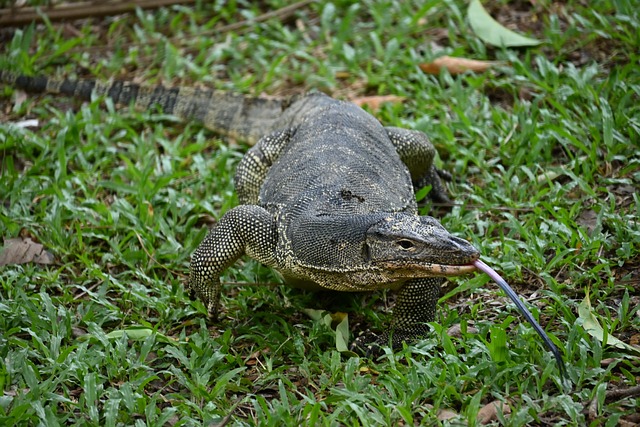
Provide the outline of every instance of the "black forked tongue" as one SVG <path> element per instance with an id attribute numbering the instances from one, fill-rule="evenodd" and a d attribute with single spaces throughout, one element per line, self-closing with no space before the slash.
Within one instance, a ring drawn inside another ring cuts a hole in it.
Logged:
<path id="1" fill-rule="evenodd" d="M 561 355 L 559 351 L 542 328 L 537 322 L 533 316 L 520 299 L 516 293 L 498 273 L 479 259 L 473 262 L 473 264 L 477 269 L 485 273 L 500 286 L 503 290 L 511 299 L 522 314 L 542 339 L 546 346 L 553 354 L 557 362 L 560 373 L 565 379 L 567 376 L 565 366 Z"/>

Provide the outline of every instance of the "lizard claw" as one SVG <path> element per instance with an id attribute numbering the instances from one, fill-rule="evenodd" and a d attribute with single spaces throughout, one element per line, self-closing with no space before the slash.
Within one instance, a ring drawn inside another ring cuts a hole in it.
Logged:
<path id="1" fill-rule="evenodd" d="M 435 168 L 436 172 L 440 179 L 447 182 L 451 182 L 453 179 L 453 175 L 449 172 L 443 169 L 439 169 Z"/>
<path id="2" fill-rule="evenodd" d="M 432 166 L 424 177 L 414 184 L 416 189 L 418 189 L 427 186 L 431 186 L 431 190 L 427 196 L 435 202 L 448 204 L 452 203 L 448 196 L 447 191 L 442 181 L 450 182 L 453 178 L 452 175 L 447 171 L 438 169 L 434 166 Z"/>
<path id="3" fill-rule="evenodd" d="M 384 354 L 384 341 L 382 337 L 369 330 L 360 332 L 359 336 L 351 343 L 350 348 L 351 351 L 361 356 L 369 358 L 376 358 Z"/>

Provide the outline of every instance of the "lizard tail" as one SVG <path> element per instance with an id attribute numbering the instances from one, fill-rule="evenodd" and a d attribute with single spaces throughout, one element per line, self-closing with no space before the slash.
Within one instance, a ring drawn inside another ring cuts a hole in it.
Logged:
<path id="1" fill-rule="evenodd" d="M 0 81 L 20 89 L 34 93 L 53 93 L 66 95 L 77 99 L 89 101 L 95 96 L 109 98 L 117 105 L 133 105 L 138 111 L 146 111 L 152 108 L 159 108 L 163 113 L 173 115 L 183 121 L 194 121 L 217 133 L 251 143 L 254 143 L 271 128 L 288 104 L 287 100 L 279 99 L 256 98 L 236 94 L 203 89 L 185 88 L 169 88 L 162 86 L 146 86 L 127 81 L 114 80 L 105 82 L 91 79 L 54 79 L 42 76 L 32 77 L 0 70 Z"/>

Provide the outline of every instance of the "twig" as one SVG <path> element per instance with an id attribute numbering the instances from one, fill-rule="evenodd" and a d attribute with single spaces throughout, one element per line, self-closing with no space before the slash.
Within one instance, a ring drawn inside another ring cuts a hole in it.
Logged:
<path id="1" fill-rule="evenodd" d="M 607 390 L 605 393 L 605 401 L 618 400 L 630 397 L 636 397 L 640 395 L 640 385 L 639 385 L 624 389 L 617 389 Z M 588 415 L 590 420 L 594 420 L 598 418 L 597 407 L 598 409 L 598 402 L 596 397 L 594 397 L 588 406 Z"/>
<path id="2" fill-rule="evenodd" d="M 229 24 L 214 28 L 210 30 L 202 32 L 197 35 L 200 37 L 210 35 L 210 36 L 219 35 L 234 31 L 237 33 L 249 29 L 254 25 L 277 17 L 281 22 L 288 18 L 297 10 L 313 2 L 313 0 L 303 0 L 298 2 L 273 11 L 267 12 L 256 17 L 238 22 Z M 184 46 L 184 37 L 172 37 L 168 39 L 174 44 L 182 43 Z M 199 51 L 193 48 L 189 48 L 184 51 L 185 54 L 194 54 Z"/>
<path id="3" fill-rule="evenodd" d="M 97 282 L 91 285 L 87 288 L 79 293 L 80 294 L 75 295 L 73 299 L 76 300 L 78 300 L 104 282 L 104 280 L 98 280 Z"/>
<path id="4" fill-rule="evenodd" d="M 194 35 L 196 37 L 220 35 L 232 31 L 240 32 L 242 30 L 250 29 L 252 25 L 274 18 L 278 18 L 281 22 L 290 17 L 295 11 L 313 2 L 313 0 L 303 0 L 298 2 L 273 11 L 267 12 L 256 17 L 210 29 L 210 30 L 200 32 Z M 88 52 L 93 53 L 112 50 L 112 46 L 79 47 L 71 48 L 67 53 Z M 190 39 L 181 34 L 181 36 L 171 37 L 167 39 L 163 39 L 162 42 L 167 40 L 177 46 L 182 46 L 189 45 Z M 122 48 L 129 48 L 140 45 L 140 43 L 125 43 L 118 45 Z M 145 46 L 154 45 L 159 44 L 160 40 L 152 39 L 145 42 Z M 0 25 L 3 18 L 2 13 L 7 9 L 0 9 Z M 173 0 L 176 5 L 181 2 Z M 195 0 L 191 0 L 189 3 L 195 2 Z M 191 53 L 188 49 L 185 53 Z M 188 3 L 184 1 L 181 3 Z"/>
<path id="5" fill-rule="evenodd" d="M 248 395 L 245 395 L 245 396 L 238 399 L 236 401 L 228 410 L 228 414 L 226 415 L 216 423 L 214 423 L 210 424 L 210 427 L 225 427 L 230 421 L 235 411 L 240 404 L 241 403 L 247 399 Z"/>
<path id="6" fill-rule="evenodd" d="M 283 20 L 287 18 L 295 11 L 313 2 L 313 0 L 303 0 L 296 3 L 281 8 L 276 10 L 265 13 L 254 18 L 222 26 L 214 29 L 208 32 L 213 34 L 217 33 L 224 33 L 238 30 L 256 23 L 263 22 L 273 18 L 277 18 Z"/>
<path id="7" fill-rule="evenodd" d="M 135 232 L 135 234 L 139 242 L 139 243 L 143 250 L 152 262 L 156 264 L 168 272 L 176 276 L 184 278 L 186 277 L 183 274 L 176 272 L 172 270 L 168 267 L 156 260 L 154 256 L 149 252 L 145 246 L 143 241 L 142 238 L 138 232 Z"/>
<path id="8" fill-rule="evenodd" d="M 629 397 L 633 397 L 640 396 L 640 385 L 639 385 L 624 389 L 615 389 L 607 391 L 605 397 L 606 400 L 621 399 Z"/>
<path id="9" fill-rule="evenodd" d="M 32 22 L 40 22 L 44 20 L 45 15 L 49 21 L 69 20 L 92 17 L 101 17 L 121 14 L 133 11 L 138 7 L 142 9 L 154 9 L 179 4 L 191 4 L 196 3 L 196 0 L 133 0 L 129 1 L 112 1 L 99 3 L 95 2 L 85 2 L 68 4 L 51 7 L 36 7 L 10 8 L 0 9 L 0 26 L 14 26 L 28 24 Z"/>

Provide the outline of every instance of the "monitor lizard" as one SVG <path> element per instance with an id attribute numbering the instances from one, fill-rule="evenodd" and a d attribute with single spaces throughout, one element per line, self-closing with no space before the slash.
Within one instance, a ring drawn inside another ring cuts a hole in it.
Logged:
<path id="1" fill-rule="evenodd" d="M 431 185 L 430 197 L 438 202 L 449 200 L 441 180 L 449 176 L 434 166 L 435 149 L 425 134 L 419 131 L 383 126 L 377 119 L 354 104 L 334 99 L 322 93 L 310 93 L 285 99 L 272 99 L 190 88 L 149 87 L 123 81 L 65 80 L 26 76 L 0 70 L 0 81 L 28 91 L 60 93 L 87 100 L 94 96 L 110 97 L 114 103 L 146 110 L 154 106 L 185 121 L 197 121 L 215 132 L 254 143 L 239 163 L 235 176 L 235 187 L 241 204 L 223 215 L 192 255 L 188 288 L 203 302 L 211 318 L 217 317 L 221 289 L 220 274 L 245 254 L 278 271 L 288 285 L 310 289 L 324 289 L 347 292 L 393 289 L 399 292 L 389 329 L 378 335 L 368 331 L 353 342 L 352 348 L 362 353 L 377 354 L 386 345 L 396 348 L 426 335 L 429 329 L 427 323 L 434 321 L 441 287 L 446 277 L 466 274 L 479 270 L 489 273 L 507 293 L 553 353 L 562 373 L 564 369 L 561 354 L 512 289 L 479 259 L 479 251 L 465 240 L 452 235 L 435 218 L 419 215 L 414 190 Z"/>

